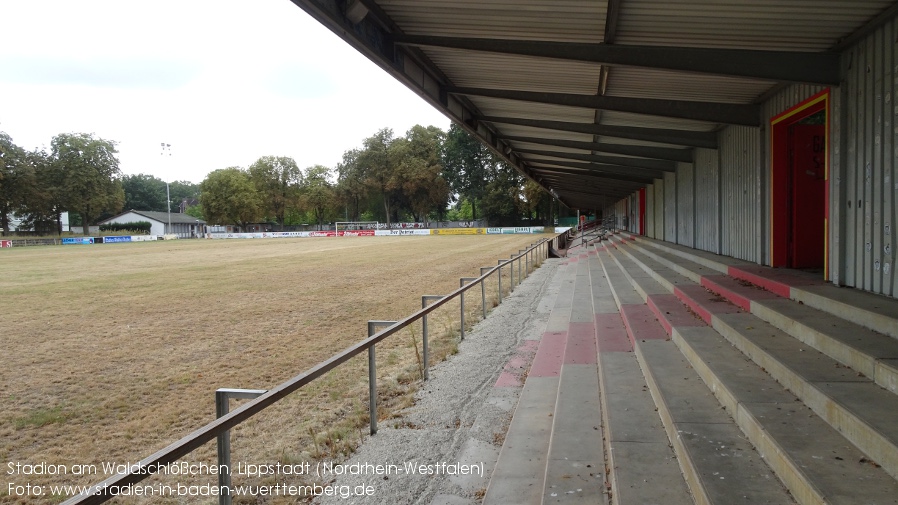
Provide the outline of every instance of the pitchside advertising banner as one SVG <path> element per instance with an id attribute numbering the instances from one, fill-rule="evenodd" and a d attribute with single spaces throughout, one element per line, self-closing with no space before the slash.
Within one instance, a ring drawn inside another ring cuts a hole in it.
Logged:
<path id="1" fill-rule="evenodd" d="M 464 235 L 523 234 L 544 233 L 544 227 L 509 227 L 507 228 L 450 228 L 426 229 L 363 230 L 336 231 L 280 232 L 234 233 L 211 233 L 206 236 L 213 239 L 254 239 L 277 238 L 314 237 L 345 237 L 368 236 L 411 236 L 434 235 Z"/>
<path id="2" fill-rule="evenodd" d="M 107 236 L 102 238 L 103 243 L 115 243 L 132 242 L 132 237 L 130 236 Z"/>
<path id="3" fill-rule="evenodd" d="M 66 238 L 62 238 L 62 244 L 66 245 L 71 244 L 95 244 L 95 237 L 68 237 Z"/>
<path id="4" fill-rule="evenodd" d="M 545 231 L 544 227 L 515 227 L 493 228 L 487 228 L 487 234 L 521 234 L 542 233 Z"/>
<path id="5" fill-rule="evenodd" d="M 12 241 L 10 240 L 0 240 L 0 248 L 11 248 L 12 246 Z"/>
<path id="6" fill-rule="evenodd" d="M 486 228 L 444 228 L 442 229 L 432 229 L 431 232 L 432 235 L 475 235 L 486 234 Z"/>

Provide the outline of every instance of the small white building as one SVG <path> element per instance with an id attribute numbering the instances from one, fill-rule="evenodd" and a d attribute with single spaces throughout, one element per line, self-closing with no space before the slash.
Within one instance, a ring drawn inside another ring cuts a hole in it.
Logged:
<path id="1" fill-rule="evenodd" d="M 125 223 L 147 221 L 151 223 L 150 235 L 176 235 L 180 238 L 201 238 L 205 232 L 205 221 L 187 214 L 152 211 L 138 211 L 133 209 L 100 222 L 100 225 L 115 223 Z"/>

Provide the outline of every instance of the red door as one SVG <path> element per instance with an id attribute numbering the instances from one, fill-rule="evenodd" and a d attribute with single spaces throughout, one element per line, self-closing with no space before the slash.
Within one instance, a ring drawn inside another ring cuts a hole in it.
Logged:
<path id="1" fill-rule="evenodd" d="M 825 238 L 825 196 L 826 186 L 825 159 L 825 125 L 794 124 L 789 127 L 790 152 L 789 190 L 790 200 L 789 204 L 790 230 L 788 253 L 788 265 L 793 268 L 824 268 Z"/>

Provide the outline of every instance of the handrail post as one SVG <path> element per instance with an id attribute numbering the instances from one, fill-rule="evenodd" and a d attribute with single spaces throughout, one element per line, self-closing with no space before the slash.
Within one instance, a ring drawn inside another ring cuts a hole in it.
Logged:
<path id="1" fill-rule="evenodd" d="M 510 291 L 513 291 L 515 287 L 514 266 L 514 254 L 511 254 L 510 257 L 509 262 L 510 280 Z"/>
<path id="2" fill-rule="evenodd" d="M 464 340 L 465 334 L 465 291 L 460 292 L 460 340 Z M 460 278 L 460 288 L 462 288 L 468 283 L 472 282 L 476 280 L 475 278 L 464 277 L 466 278 Z"/>
<path id="3" fill-rule="evenodd" d="M 230 430 L 226 430 L 217 436 L 217 453 L 218 469 L 224 468 L 228 471 L 219 471 L 219 488 L 222 492 L 219 496 L 219 505 L 231 505 L 232 501 L 230 493 L 231 481 L 231 471 Z M 265 394 L 267 390 L 232 389 L 226 388 L 219 388 L 215 394 L 216 419 L 227 415 L 229 411 L 229 398 L 253 399 Z"/>
<path id="4" fill-rule="evenodd" d="M 429 380 L 429 356 L 428 315 L 424 314 L 422 317 L 422 334 L 423 370 L 424 380 Z M 427 307 L 431 301 L 437 301 L 445 297 L 441 295 L 422 295 L 422 309 Z"/>
<path id="5" fill-rule="evenodd" d="M 484 320 L 487 316 L 486 288 L 485 287 L 485 277 L 481 282 L 482 306 L 483 316 Z M 480 275 L 483 276 L 484 274 L 484 270 L 488 270 L 492 267 L 480 267 Z"/>
<path id="6" fill-rule="evenodd" d="M 498 274 L 498 303 L 501 304 L 502 302 L 502 269 L 501 271 L 503 260 L 499 259 L 498 262 L 498 266 L 497 270 Z"/>
<path id="7" fill-rule="evenodd" d="M 375 435 L 377 431 L 377 404 L 376 381 L 376 369 L 375 346 L 371 345 L 368 349 L 369 387 L 369 402 L 370 434 Z M 368 338 L 377 333 L 376 328 L 378 327 L 391 326 L 397 322 L 394 321 L 384 321 L 368 320 Z"/>
<path id="8" fill-rule="evenodd" d="M 520 285 L 523 279 L 522 273 L 522 260 L 524 257 L 523 252 L 524 254 L 525 250 L 519 250 L 518 257 L 518 273 L 519 285 Z"/>

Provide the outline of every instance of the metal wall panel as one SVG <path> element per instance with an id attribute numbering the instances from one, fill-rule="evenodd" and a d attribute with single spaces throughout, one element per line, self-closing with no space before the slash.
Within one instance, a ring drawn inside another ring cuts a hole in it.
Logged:
<path id="1" fill-rule="evenodd" d="M 843 247 L 844 261 L 835 267 L 844 267 L 844 276 L 841 280 L 847 285 L 891 296 L 898 294 L 898 274 L 895 267 L 895 227 L 898 220 L 898 186 L 896 182 L 898 134 L 893 125 L 896 112 L 894 100 L 896 89 L 894 70 L 898 62 L 895 46 L 898 33 L 896 21 L 892 20 L 856 46 L 848 50 L 844 55 L 847 74 L 841 110 L 845 127 L 841 134 L 845 151 L 839 160 L 842 165 L 837 177 L 843 188 L 831 180 L 831 207 L 845 214 L 836 236 L 843 243 L 833 243 L 834 247 Z"/>
<path id="2" fill-rule="evenodd" d="M 710 149 L 695 149 L 695 247 L 699 249 L 720 254 L 720 214 L 719 203 L 720 179 L 719 174 L 718 151 Z"/>
<path id="3" fill-rule="evenodd" d="M 665 210 L 664 188 L 665 184 L 663 179 L 655 179 L 653 184 L 654 188 L 654 233 L 653 237 L 659 240 L 663 240 L 665 227 L 664 228 L 665 217 L 664 208 Z"/>
<path id="4" fill-rule="evenodd" d="M 655 191 L 654 184 L 651 184 L 646 187 L 645 193 L 646 201 L 646 210 L 645 217 L 646 221 L 645 226 L 645 235 L 651 238 L 655 238 L 655 233 L 654 229 L 655 223 Z"/>
<path id="5" fill-rule="evenodd" d="M 720 154 L 721 214 L 721 254 L 749 261 L 760 262 L 761 227 L 761 193 L 760 130 L 757 128 L 733 126 L 723 130 L 720 135 Z"/>
<path id="6" fill-rule="evenodd" d="M 677 243 L 677 223 L 678 219 L 677 212 L 677 188 L 676 173 L 669 172 L 664 174 L 664 240 Z"/>
<path id="7" fill-rule="evenodd" d="M 694 247 L 695 200 L 694 195 L 694 167 L 692 163 L 681 163 L 677 165 L 676 177 L 677 199 L 677 214 L 676 218 L 677 226 L 677 243 L 690 247 Z"/>

